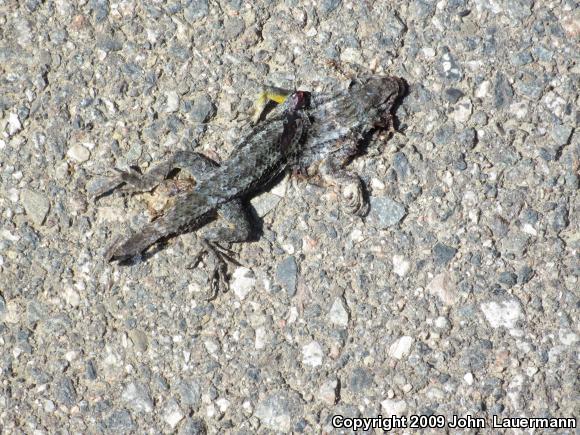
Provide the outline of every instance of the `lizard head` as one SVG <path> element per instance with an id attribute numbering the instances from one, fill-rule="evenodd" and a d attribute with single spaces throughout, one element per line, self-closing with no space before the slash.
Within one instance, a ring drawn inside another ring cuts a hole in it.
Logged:
<path id="1" fill-rule="evenodd" d="M 368 109 L 374 109 L 380 113 L 391 108 L 397 99 L 402 96 L 405 90 L 405 85 L 403 81 L 397 77 L 387 76 L 370 76 L 357 79 L 352 82 L 349 89 L 350 98 L 362 105 Z"/>

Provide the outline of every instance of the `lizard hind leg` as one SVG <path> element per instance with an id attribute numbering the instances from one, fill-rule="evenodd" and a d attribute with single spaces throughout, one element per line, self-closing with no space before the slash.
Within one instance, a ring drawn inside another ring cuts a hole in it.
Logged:
<path id="1" fill-rule="evenodd" d="M 233 257 L 234 253 L 220 246 L 220 243 L 227 243 L 249 241 L 252 237 L 252 227 L 244 206 L 240 199 L 221 205 L 218 211 L 218 219 L 203 229 L 200 235 L 204 249 L 201 254 L 205 254 L 208 259 L 208 265 L 211 271 L 210 284 L 210 294 L 209 299 L 213 299 L 221 289 L 227 290 L 228 286 L 227 273 L 227 261 L 240 265 Z M 199 260 L 199 256 L 197 256 L 195 263 Z"/>
<path id="2" fill-rule="evenodd" d="M 109 179 L 107 183 L 101 187 L 98 191 L 94 193 L 95 198 L 118 189 L 122 192 L 127 193 L 149 192 L 156 188 L 175 168 L 173 155 L 171 158 L 157 165 L 144 174 L 131 167 L 127 170 L 121 170 L 114 167 L 115 175 Z"/>
<path id="3" fill-rule="evenodd" d="M 177 151 L 162 162 L 152 168 L 144 174 L 142 174 L 133 168 L 126 170 L 115 169 L 116 174 L 92 196 L 98 197 L 112 191 L 117 189 L 124 184 L 120 189 L 123 193 L 132 193 L 149 192 L 153 190 L 171 175 L 176 170 L 183 170 L 197 180 L 207 175 L 213 169 L 219 166 L 216 162 L 199 153 L 191 151 Z"/>
<path id="4" fill-rule="evenodd" d="M 198 179 L 205 176 L 214 168 L 218 166 L 217 163 L 200 153 L 189 151 L 177 151 L 163 162 L 155 166 L 145 174 L 141 174 L 135 170 L 127 171 L 118 171 L 122 180 L 128 185 L 123 190 L 130 193 L 145 192 L 153 190 L 176 171 L 184 171 L 195 179 Z"/>

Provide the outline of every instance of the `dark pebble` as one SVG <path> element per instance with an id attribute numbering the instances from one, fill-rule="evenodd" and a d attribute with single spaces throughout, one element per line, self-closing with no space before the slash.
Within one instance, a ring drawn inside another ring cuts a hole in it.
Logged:
<path id="1" fill-rule="evenodd" d="M 184 9 L 184 16 L 187 21 L 191 23 L 207 15 L 209 10 L 208 0 L 189 0 L 186 5 Z"/>
<path id="2" fill-rule="evenodd" d="M 330 13 L 339 7 L 342 1 L 343 0 L 323 0 L 321 6 L 321 12 L 324 14 L 328 14 Z"/>
<path id="3" fill-rule="evenodd" d="M 224 24 L 224 36 L 226 40 L 233 40 L 243 33 L 245 29 L 245 25 L 244 20 L 240 18 L 235 17 L 226 20 Z"/>
<path id="4" fill-rule="evenodd" d="M 207 428 L 205 423 L 202 419 L 196 418 L 192 419 L 188 418 L 182 425 L 178 433 L 180 435 L 207 435 Z"/>
<path id="5" fill-rule="evenodd" d="M 77 399 L 76 394 L 75 388 L 71 379 L 67 377 L 63 377 L 56 383 L 55 388 L 55 397 L 58 402 L 66 406 L 70 406 L 74 405 Z"/>
<path id="6" fill-rule="evenodd" d="M 555 161 L 557 156 L 557 150 L 552 148 L 547 148 L 543 147 L 539 149 L 539 155 L 543 160 L 548 161 Z"/>
<path id="7" fill-rule="evenodd" d="M 465 155 L 462 153 L 461 152 L 459 156 L 456 160 L 454 164 L 454 168 L 460 171 L 463 171 L 467 169 L 467 164 L 465 160 Z"/>
<path id="8" fill-rule="evenodd" d="M 92 380 L 96 380 L 97 374 L 96 369 L 92 360 L 88 360 L 86 363 L 85 368 L 85 373 L 86 379 Z"/>
<path id="9" fill-rule="evenodd" d="M 516 274 L 512 272 L 502 272 L 499 276 L 498 281 L 502 284 L 503 284 L 508 288 L 510 288 L 517 283 L 517 278 L 518 278 Z"/>
<path id="10" fill-rule="evenodd" d="M 215 107 L 211 101 L 208 96 L 203 96 L 196 99 L 191 107 L 190 115 L 193 121 L 202 123 L 208 121 L 215 113 Z"/>
<path id="11" fill-rule="evenodd" d="M 533 60 L 532 55 L 527 51 L 523 51 L 514 55 L 510 58 L 512 65 L 517 66 L 522 66 L 531 63 Z"/>
<path id="12" fill-rule="evenodd" d="M 176 2 L 169 4 L 166 9 L 166 10 L 169 15 L 173 15 L 179 13 L 183 8 L 183 7 L 180 3 Z"/>
<path id="13" fill-rule="evenodd" d="M 365 391 L 372 387 L 374 380 L 372 373 L 368 370 L 364 368 L 359 367 L 359 368 L 354 369 L 349 380 L 349 389 L 354 393 L 360 393 Z"/>
<path id="14" fill-rule="evenodd" d="M 401 204 L 387 197 L 371 197 L 370 201 L 371 209 L 369 216 L 370 219 L 376 222 L 378 227 L 383 228 L 391 227 L 399 223 L 407 213 L 405 207 Z"/>
<path id="15" fill-rule="evenodd" d="M 399 180 L 405 180 L 411 173 L 411 168 L 408 160 L 405 154 L 401 152 L 397 152 L 393 157 L 393 166 Z"/>
<path id="16" fill-rule="evenodd" d="M 29 11 L 32 12 L 36 11 L 41 2 L 41 0 L 30 0 L 26 2 L 26 5 Z"/>
<path id="17" fill-rule="evenodd" d="M 555 231 L 559 232 L 568 227 L 569 223 L 568 214 L 568 208 L 566 204 L 560 204 L 555 210 L 554 215 L 552 221 L 552 227 Z"/>
<path id="18" fill-rule="evenodd" d="M 499 108 L 507 106 L 511 103 L 513 96 L 513 90 L 506 76 L 502 73 L 498 72 L 496 76 L 495 86 L 494 90 L 495 102 L 495 107 Z"/>
<path id="19" fill-rule="evenodd" d="M 109 4 L 108 0 L 90 0 L 90 6 L 94 13 L 96 21 L 100 22 L 104 20 L 108 17 L 109 13 Z"/>
<path id="20" fill-rule="evenodd" d="M 518 272 L 517 276 L 517 280 L 518 284 L 525 284 L 531 280 L 535 273 L 534 273 L 533 269 L 528 266 L 523 266 Z"/>
<path id="21" fill-rule="evenodd" d="M 190 406 L 195 408 L 199 406 L 201 399 L 201 389 L 198 383 L 194 381 L 183 381 L 179 383 L 178 390 L 180 399 L 182 405 L 186 406 Z"/>
<path id="22" fill-rule="evenodd" d="M 286 289 L 288 296 L 293 297 L 296 293 L 296 288 L 298 268 L 294 257 L 290 256 L 280 262 L 277 267 L 276 272 L 276 279 L 281 286 Z"/>
<path id="23" fill-rule="evenodd" d="M 444 266 L 448 264 L 453 258 L 457 252 L 457 249 L 443 244 L 438 242 L 434 247 L 432 252 L 433 252 L 435 264 L 439 266 Z"/>
<path id="24" fill-rule="evenodd" d="M 567 144 L 571 136 L 573 131 L 572 127 L 565 125 L 557 125 L 552 128 L 550 136 L 556 145 L 561 147 Z"/>
<path id="25" fill-rule="evenodd" d="M 106 421 L 105 426 L 110 430 L 116 433 L 126 432 L 134 429 L 134 424 L 131 417 L 130 413 L 126 410 L 117 410 L 112 413 Z"/>
<path id="26" fill-rule="evenodd" d="M 451 103 L 456 103 L 459 99 L 465 95 L 462 91 L 456 88 L 450 88 L 445 91 L 445 98 Z"/>
<path id="27" fill-rule="evenodd" d="M 445 124 L 436 131 L 433 139 L 434 143 L 438 146 L 443 146 L 448 145 L 451 141 L 451 137 L 455 134 L 455 130 L 452 124 Z"/>
<path id="28" fill-rule="evenodd" d="M 523 222 L 533 225 L 537 223 L 539 218 L 538 212 L 533 209 L 529 208 L 525 208 L 522 212 L 520 216 Z"/>
<path id="29" fill-rule="evenodd" d="M 459 144 L 463 146 L 469 150 L 474 148 L 477 143 L 477 137 L 475 129 L 469 128 L 458 133 L 458 137 L 457 139 Z"/>

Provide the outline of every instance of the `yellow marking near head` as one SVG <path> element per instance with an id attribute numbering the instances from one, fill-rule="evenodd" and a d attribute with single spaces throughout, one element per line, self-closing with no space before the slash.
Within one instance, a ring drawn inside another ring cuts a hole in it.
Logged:
<path id="1" fill-rule="evenodd" d="M 259 121 L 262 114 L 268 103 L 272 101 L 278 104 L 284 103 L 290 94 L 292 92 L 280 88 L 270 87 L 266 87 L 258 96 L 254 104 L 254 113 L 251 121 L 255 124 Z"/>
<path id="2" fill-rule="evenodd" d="M 284 103 L 288 96 L 288 94 L 277 93 L 271 92 L 263 92 L 264 98 L 268 99 L 266 100 L 271 100 L 279 104 Z"/>

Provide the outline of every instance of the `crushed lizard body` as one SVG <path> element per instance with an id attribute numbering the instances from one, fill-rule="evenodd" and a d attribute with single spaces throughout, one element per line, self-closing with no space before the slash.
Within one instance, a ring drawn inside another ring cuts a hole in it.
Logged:
<path id="1" fill-rule="evenodd" d="M 222 221 L 222 225 L 209 225 L 198 233 L 208 251 L 217 255 L 213 244 L 220 242 L 242 242 L 251 238 L 251 226 L 245 211 L 245 200 L 261 190 L 279 174 L 289 168 L 310 175 L 316 171 L 326 182 L 341 188 L 350 212 L 363 216 L 369 208 L 360 178 L 344 168 L 359 151 L 359 145 L 368 133 L 378 128 L 392 128 L 392 111 L 405 89 L 404 81 L 395 77 L 368 76 L 353 80 L 348 89 L 332 94 L 311 95 L 301 91 L 291 92 L 278 89 L 276 102 L 281 103 L 268 118 L 257 125 L 235 148 L 231 155 L 220 165 L 199 153 L 180 151 L 142 176 L 138 171 L 121 171 L 95 195 L 101 195 L 126 183 L 124 190 L 130 192 L 150 191 L 167 181 L 167 176 L 175 169 L 186 170 L 196 181 L 167 188 L 173 192 L 171 200 L 160 212 L 159 216 L 140 231 L 127 239 L 120 239 L 109 248 L 106 254 L 108 260 L 126 260 L 141 253 L 158 241 L 183 233 L 200 229 L 212 221 Z M 215 280 L 224 283 L 224 270 L 216 267 Z"/>

